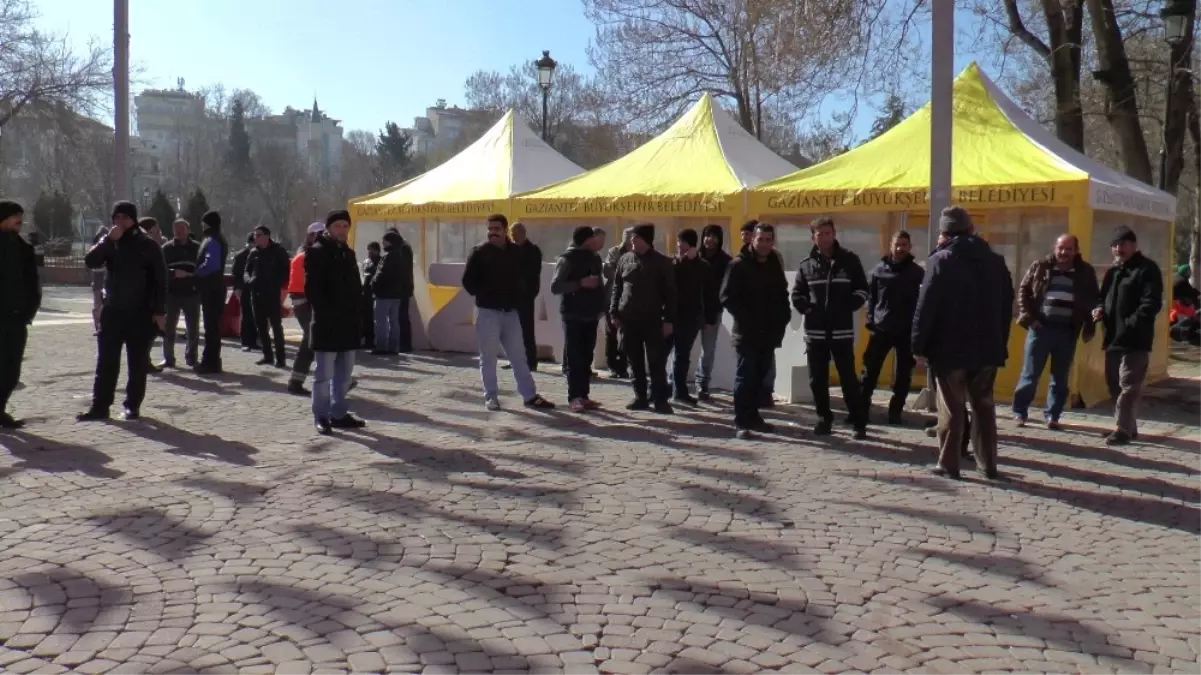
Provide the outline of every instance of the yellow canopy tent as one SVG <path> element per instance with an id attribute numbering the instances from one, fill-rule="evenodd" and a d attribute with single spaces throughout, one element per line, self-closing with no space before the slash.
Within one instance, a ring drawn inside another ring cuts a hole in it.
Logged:
<path id="1" fill-rule="evenodd" d="M 954 85 L 952 201 L 972 211 L 980 233 L 1005 258 L 1017 285 L 1032 262 L 1050 253 L 1055 238 L 1067 231 L 1079 237 L 1082 254 L 1103 273 L 1110 263 L 1108 232 L 1119 223 L 1132 226 L 1138 233 L 1143 250 L 1166 271 L 1170 269 L 1175 198 L 1127 177 L 1066 146 L 1019 108 L 974 63 L 959 75 Z M 914 253 L 923 261 L 926 254 L 931 119 L 929 104 L 881 136 L 833 159 L 752 188 L 749 212 L 767 220 L 798 225 L 791 237 L 779 236 L 794 243 L 794 250 L 784 252 L 791 263 L 808 254 L 808 231 L 799 227 L 817 215 L 830 215 L 837 221 L 840 241 L 860 254 L 868 268 L 886 251 L 891 234 L 904 228 L 914 234 Z M 1091 404 L 1108 397 L 1097 340 L 1077 352 L 1071 389 Z M 1009 364 L 997 378 L 997 396 L 1010 398 L 1020 370 L 1025 334 L 1019 327 L 1011 335 Z M 1167 325 L 1166 312 L 1160 317 L 1162 337 L 1152 355 L 1151 378 L 1167 376 Z"/>
<path id="2" fill-rule="evenodd" d="M 575 221 L 565 229 L 582 224 L 611 225 L 637 219 L 659 223 L 658 237 L 670 246 L 670 231 L 677 227 L 699 226 L 712 222 L 727 222 L 745 216 L 746 188 L 796 169 L 744 130 L 706 94 L 664 132 L 619 159 L 591 171 L 530 192 L 521 193 L 513 198 L 514 216 L 530 223 L 550 219 Z"/>

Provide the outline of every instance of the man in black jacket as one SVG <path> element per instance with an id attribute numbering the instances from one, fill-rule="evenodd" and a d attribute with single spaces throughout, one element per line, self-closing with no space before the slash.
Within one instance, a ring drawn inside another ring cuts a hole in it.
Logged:
<path id="1" fill-rule="evenodd" d="M 367 246 L 367 257 L 361 262 L 363 291 L 362 300 L 363 306 L 361 314 L 363 315 L 363 346 L 374 354 L 386 353 L 386 350 L 376 350 L 375 338 L 376 334 L 375 323 L 375 296 L 373 286 L 373 281 L 378 271 L 382 255 L 381 246 L 378 242 L 370 242 Z"/>
<path id="2" fill-rule="evenodd" d="M 270 229 L 265 226 L 259 226 L 254 230 L 255 246 L 247 260 L 245 276 L 246 287 L 256 322 L 256 330 L 262 344 L 263 357 L 256 365 L 274 365 L 279 368 L 286 368 L 286 356 L 282 317 L 282 292 L 287 285 L 289 276 L 290 260 L 286 250 L 272 239 Z M 274 335 L 274 346 L 271 339 Z"/>
<path id="3" fill-rule="evenodd" d="M 706 303 L 705 322 L 700 334 L 701 344 L 701 352 L 696 373 L 697 398 L 703 401 L 710 398 L 709 389 L 716 353 L 717 341 L 721 327 L 722 306 L 715 296 L 712 303 Z M 711 224 L 705 226 L 702 232 L 702 245 L 700 256 L 708 263 L 711 276 L 711 288 L 720 290 L 724 281 L 727 268 L 733 258 L 723 249 L 724 231 L 721 226 Z"/>
<path id="4" fill-rule="evenodd" d="M 196 273 L 197 284 L 200 292 L 204 330 L 204 347 L 200 363 L 194 370 L 199 374 L 218 374 L 222 372 L 221 348 L 221 319 L 225 308 L 226 292 L 224 276 L 229 247 L 221 231 L 222 220 L 218 211 L 208 211 L 202 216 L 203 234 Z"/>
<path id="5" fill-rule="evenodd" d="M 610 377 L 620 379 L 629 378 L 628 363 L 621 348 L 619 336 L 620 332 L 606 312 L 605 323 L 605 358 Z M 605 281 L 606 295 L 606 308 L 611 298 L 617 264 L 621 257 L 631 250 L 631 241 L 633 237 L 633 227 L 624 229 L 621 243 L 609 249 L 605 256 L 602 268 Z"/>
<path id="6" fill-rule="evenodd" d="M 751 439 L 751 431 L 770 433 L 773 429 L 760 415 L 761 391 L 767 370 L 772 361 L 771 355 L 782 343 L 791 316 L 787 282 L 782 264 L 774 249 L 775 233 L 773 226 L 757 223 L 751 245 L 743 250 L 729 265 L 720 294 L 721 302 L 733 318 L 732 338 L 737 356 L 734 398 L 736 438 Z"/>
<path id="7" fill-rule="evenodd" d="M 168 275 L 163 351 L 163 361 L 157 365 L 161 368 L 174 368 L 176 364 L 174 346 L 180 314 L 184 316 L 186 336 L 185 364 L 190 367 L 195 366 L 198 360 L 199 338 L 200 301 L 194 276 L 199 252 L 199 244 L 190 236 L 190 224 L 185 219 L 176 219 L 173 224 L 173 239 L 165 243 L 162 248 Z"/>
<path id="8" fill-rule="evenodd" d="M 892 396 L 888 410 L 888 423 L 894 425 L 903 424 L 903 411 L 909 392 L 914 361 L 910 347 L 913 317 L 924 273 L 911 254 L 911 239 L 909 233 L 901 230 L 892 238 L 890 255 L 883 257 L 871 274 L 868 286 L 866 326 L 870 334 L 864 357 L 860 394 L 864 406 L 863 423 L 868 423 L 873 393 L 884 362 L 890 351 L 895 351 L 895 357 Z"/>
<path id="9" fill-rule="evenodd" d="M 675 401 L 694 407 L 698 401 L 689 394 L 687 380 L 692 349 L 699 331 L 713 316 L 712 306 L 717 304 L 718 291 L 709 264 L 699 255 L 697 231 L 685 228 L 677 234 L 677 255 L 674 261 L 675 284 L 677 292 L 677 314 L 670 340 L 672 369 L 671 382 Z"/>
<path id="10" fill-rule="evenodd" d="M 854 341 L 855 333 L 854 313 L 865 304 L 868 294 L 867 280 L 858 256 L 838 245 L 833 219 L 822 217 L 811 222 L 810 229 L 814 246 L 809 256 L 800 263 L 791 296 L 793 306 L 803 316 L 810 386 L 819 420 L 814 430 L 815 435 L 829 435 L 832 430 L 833 415 L 829 400 L 829 363 L 834 361 L 855 439 L 866 438 L 865 408 L 861 399 L 859 383 L 855 371 Z"/>
<path id="11" fill-rule="evenodd" d="M 1100 303 L 1093 311 L 1093 321 L 1102 323 L 1106 381 L 1111 396 L 1115 401 L 1116 429 L 1105 438 L 1108 445 L 1125 445 L 1138 437 L 1137 410 L 1148 368 L 1155 335 L 1155 322 L 1163 303 L 1163 279 L 1159 266 L 1139 252 L 1135 232 L 1124 226 L 1116 230 L 1110 242 L 1115 264 L 1106 272 L 1100 291 Z"/>
<path id="12" fill-rule="evenodd" d="M 317 434 L 328 435 L 335 428 L 362 428 L 366 423 L 350 413 L 347 394 L 350 389 L 356 351 L 361 344 L 360 313 L 361 278 L 354 251 L 346 243 L 350 228 L 350 216 L 346 210 L 334 210 L 327 215 L 325 232 L 318 235 L 304 256 L 305 294 L 312 311 L 310 338 L 316 364 L 312 394 L 312 407 Z"/>
<path id="13" fill-rule="evenodd" d="M 7 404 L 20 379 L 21 367 L 28 334 L 28 329 L 40 306 L 42 295 L 34 247 L 20 237 L 24 208 L 16 201 L 0 200 L 0 428 L 17 429 L 24 426 L 24 422 L 8 415 Z"/>
<path id="14" fill-rule="evenodd" d="M 530 371 L 537 371 L 537 346 L 535 326 L 535 308 L 537 296 L 539 295 L 543 261 L 543 255 L 539 247 L 528 239 L 526 228 L 523 223 L 517 222 L 511 226 L 510 231 L 513 243 L 517 246 L 520 262 L 520 272 L 524 281 L 520 304 L 518 308 L 520 318 L 525 355 Z"/>
<path id="15" fill-rule="evenodd" d="M 129 202 L 117 202 L 113 208 L 112 227 L 104 239 L 89 250 L 84 263 L 91 269 L 105 268 L 106 274 L 100 333 L 98 337 L 98 356 L 91 408 L 76 417 L 81 421 L 108 419 L 121 362 L 121 348 L 125 346 L 128 375 L 124 412 L 125 420 L 137 420 L 145 395 L 149 345 L 156 327 L 161 331 L 165 326 L 165 302 L 167 290 L 166 268 L 161 248 L 138 228 L 136 206 Z"/>
<path id="16" fill-rule="evenodd" d="M 940 476 L 959 477 L 959 462 L 967 419 L 966 406 L 970 403 L 972 411 L 972 437 L 978 468 L 989 479 L 997 477 L 997 426 L 993 391 L 997 370 L 1005 365 L 1013 312 L 1014 289 L 1012 278 L 1003 258 L 983 240 L 975 235 L 970 216 L 961 206 L 945 208 L 940 217 L 940 231 L 947 235 L 947 241 L 930 256 L 915 312 L 912 336 L 912 349 L 918 364 L 933 373 L 939 398 L 939 422 L 937 432 L 940 449 L 939 462 L 931 471 Z"/>
<path id="17" fill-rule="evenodd" d="M 613 323 L 622 333 L 622 346 L 633 373 L 634 400 L 626 407 L 630 410 L 648 410 L 653 399 L 655 412 L 668 415 L 674 412 L 668 400 L 670 390 L 666 376 L 667 349 L 677 315 L 677 292 L 672 260 L 654 249 L 655 228 L 653 224 L 645 223 L 634 227 L 634 236 L 631 242 L 632 250 L 621 257 L 617 265 L 609 311 Z M 650 380 L 650 399 L 647 394 L 648 372 Z"/>
<path id="18" fill-rule="evenodd" d="M 245 277 L 247 264 L 249 257 L 255 246 L 255 235 L 253 231 L 247 235 L 246 246 L 232 257 L 231 282 L 233 295 L 239 299 L 240 319 L 239 337 L 243 352 L 248 352 L 259 349 L 259 334 L 257 328 L 258 324 L 254 316 L 252 299 L 246 291 Z"/>
<path id="19" fill-rule="evenodd" d="M 605 293 L 601 258 L 598 254 L 599 246 L 597 236 L 592 227 L 582 226 L 574 229 L 571 246 L 559 257 L 551 287 L 552 293 L 561 296 L 560 311 L 564 328 L 564 361 L 568 387 L 568 400 L 572 411 L 581 412 L 599 407 L 590 397 L 590 388 L 592 361 L 596 343 L 599 318 L 605 311 Z"/>
<path id="20" fill-rule="evenodd" d="M 390 230 L 383 235 L 384 254 L 372 282 L 374 288 L 375 302 L 374 308 L 376 347 L 374 354 L 399 354 L 403 347 L 411 347 L 405 335 L 408 322 L 408 301 L 413 295 L 413 251 L 396 230 Z"/>
<path id="21" fill-rule="evenodd" d="M 539 395 L 528 364 L 524 358 L 523 335 L 519 308 L 529 293 L 525 287 L 531 280 L 525 269 L 521 249 L 506 237 L 507 219 L 503 214 L 493 214 L 487 218 L 487 241 L 474 247 L 468 257 L 462 277 L 462 286 L 466 292 L 474 297 L 477 310 L 475 324 L 486 410 L 500 411 L 496 366 L 498 353 L 502 348 L 510 362 L 516 385 L 526 407 L 537 409 L 552 409 L 555 405 Z"/>

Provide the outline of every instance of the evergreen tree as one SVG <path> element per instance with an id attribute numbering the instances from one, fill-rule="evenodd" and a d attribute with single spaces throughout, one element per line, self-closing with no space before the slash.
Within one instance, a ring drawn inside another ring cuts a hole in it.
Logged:
<path id="1" fill-rule="evenodd" d="M 48 236 L 51 230 L 54 217 L 54 202 L 52 197 L 44 192 L 41 192 L 35 202 L 33 210 L 33 222 L 35 227 L 38 231 L 44 237 Z"/>
<path id="2" fill-rule="evenodd" d="M 881 112 L 872 124 L 870 137 L 866 140 L 875 139 L 894 127 L 906 118 L 907 108 L 903 99 L 897 94 L 893 93 L 888 96 Z"/>
<path id="3" fill-rule="evenodd" d="M 43 232 L 49 239 L 61 238 L 70 240 L 74 238 L 73 215 L 73 206 L 69 197 L 63 193 L 56 191 L 50 199 L 50 218 L 49 229 Z"/>
<path id="4" fill-rule="evenodd" d="M 251 144 L 249 135 L 246 129 L 244 108 L 240 99 L 234 101 L 231 114 L 229 142 L 225 158 L 226 168 L 231 172 L 231 178 L 238 180 L 249 179 L 252 175 L 251 152 Z"/>
<path id="5" fill-rule="evenodd" d="M 413 176 L 415 165 L 412 154 L 412 140 L 408 133 L 400 129 L 396 123 L 389 121 L 380 132 L 376 144 L 377 165 L 375 172 L 377 187 L 385 187 L 399 183 Z"/>
<path id="6" fill-rule="evenodd" d="M 161 189 L 156 190 L 148 215 L 155 218 L 164 237 L 171 238 L 173 229 L 172 225 L 176 215 L 176 210 Z"/>
<path id="7" fill-rule="evenodd" d="M 205 195 L 200 188 L 197 188 L 189 195 L 185 211 L 185 219 L 190 223 L 190 230 L 195 237 L 200 239 L 202 230 L 201 217 L 210 209 Z"/>

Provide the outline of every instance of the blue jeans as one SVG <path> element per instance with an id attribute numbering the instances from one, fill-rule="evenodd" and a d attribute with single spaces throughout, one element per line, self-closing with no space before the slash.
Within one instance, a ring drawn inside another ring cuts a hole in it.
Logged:
<path id="1" fill-rule="evenodd" d="M 503 348 L 505 355 L 509 360 L 518 391 L 524 402 L 532 399 L 537 393 L 526 356 L 520 315 L 517 310 L 500 310 L 477 308 L 476 329 L 479 352 L 481 377 L 486 400 L 498 397 L 498 387 L 496 365 L 499 351 Z"/>
<path id="2" fill-rule="evenodd" d="M 713 325 L 705 325 L 701 330 L 700 336 L 701 344 L 701 352 L 695 377 L 698 391 L 708 391 L 714 364 L 718 337 L 720 333 L 721 325 L 720 321 Z"/>
<path id="3" fill-rule="evenodd" d="M 698 322 L 678 322 L 673 327 L 673 333 L 670 338 L 672 351 L 671 364 L 672 362 L 671 383 L 675 396 L 680 397 L 688 395 L 687 376 L 690 366 L 691 353 L 702 323 Z"/>
<path id="4" fill-rule="evenodd" d="M 763 421 L 758 408 L 763 395 L 762 386 L 770 362 L 774 361 L 774 349 L 760 349 L 743 347 L 737 350 L 736 372 L 734 386 L 734 406 L 736 427 L 740 429 L 752 429 Z"/>
<path id="5" fill-rule="evenodd" d="M 1026 419 L 1029 407 L 1034 398 L 1040 377 L 1049 357 L 1051 362 L 1050 385 L 1045 418 L 1057 422 L 1066 404 L 1069 391 L 1068 378 L 1076 346 L 1076 336 L 1069 326 L 1043 326 L 1039 328 L 1031 328 L 1027 335 L 1024 353 L 1024 360 L 1018 384 L 1013 397 L 1013 414 Z"/>
<path id="6" fill-rule="evenodd" d="M 347 415 L 349 411 L 347 397 L 355 360 L 355 352 L 351 351 L 341 352 L 315 351 L 314 356 L 316 364 L 312 392 L 312 407 L 315 420 L 331 420 L 341 418 Z"/>
<path id="7" fill-rule="evenodd" d="M 376 297 L 374 301 L 374 346 L 376 350 L 397 354 L 400 350 L 401 337 L 400 314 L 402 299 L 389 299 Z"/>

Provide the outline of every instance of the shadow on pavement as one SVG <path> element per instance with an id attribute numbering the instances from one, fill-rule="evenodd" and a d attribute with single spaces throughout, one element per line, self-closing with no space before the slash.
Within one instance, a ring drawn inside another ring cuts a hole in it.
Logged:
<path id="1" fill-rule="evenodd" d="M 6 431 L 0 435 L 0 446 L 6 449 L 21 462 L 11 467 L 12 471 L 34 470 L 55 473 L 79 472 L 97 478 L 119 478 L 124 472 L 105 466 L 112 462 L 112 458 L 106 454 L 90 447 L 50 440 L 22 431 Z"/>
<path id="2" fill-rule="evenodd" d="M 175 519 L 155 508 L 148 507 L 102 515 L 94 515 L 87 518 L 93 524 L 146 550 L 153 551 L 170 561 L 186 557 L 195 549 L 202 545 L 213 534 L 198 530 Z"/>
<path id="3" fill-rule="evenodd" d="M 803 568 L 795 547 L 779 541 L 770 540 L 748 534 L 737 534 L 726 532 L 715 532 L 684 526 L 676 526 L 670 530 L 670 535 L 674 538 L 721 552 L 725 552 L 739 557 L 753 559 L 783 570 L 795 571 Z M 768 530 L 768 532 L 779 532 L 779 530 Z"/>
<path id="4" fill-rule="evenodd" d="M 782 525 L 789 521 L 780 512 L 774 503 L 748 492 L 737 492 L 713 486 L 693 484 L 676 481 L 674 485 L 692 501 L 717 510 L 726 510 L 753 518 L 759 518 Z"/>
<path id="5" fill-rule="evenodd" d="M 1035 451 L 1107 462 L 1135 469 L 1190 475 L 1198 475 L 1198 468 L 1175 462 L 1140 456 L 1137 445 L 1129 445 L 1124 448 L 1114 448 L 1102 445 L 1099 438 L 1095 441 L 1098 445 L 1089 445 L 1028 436 L 1001 435 L 998 440 L 1002 448 L 1006 445 L 1025 448 Z M 1003 455 L 999 461 L 1006 461 Z"/>
<path id="6" fill-rule="evenodd" d="M 254 466 L 256 463 L 252 456 L 259 451 L 246 443 L 226 440 L 214 434 L 198 434 L 155 420 L 145 419 L 138 423 L 131 424 L 125 427 L 129 432 L 146 439 L 169 446 L 167 452 L 177 455 L 206 459 L 214 459 L 231 464 L 242 466 Z"/>
<path id="7" fill-rule="evenodd" d="M 1195 534 L 1201 534 L 1201 511 L 1196 506 L 1181 504 L 1140 496 L 1083 490 L 1060 485 L 1046 486 L 1011 477 L 1007 480 L 989 483 L 994 487 L 1061 501 L 1067 504 L 1099 514 L 1173 529 Z"/>
<path id="8" fill-rule="evenodd" d="M 1050 585 L 1046 581 L 1040 567 L 1036 564 L 1020 558 L 987 554 L 963 553 L 945 550 L 934 550 L 926 548 L 912 547 L 906 550 L 912 554 L 917 554 L 953 563 L 963 567 L 969 568 L 981 573 L 999 575 L 1017 581 L 1029 581 L 1045 587 Z"/>
<path id="9" fill-rule="evenodd" d="M 222 384 L 223 379 L 204 379 L 194 376 L 189 376 L 169 370 L 165 370 L 160 373 L 149 376 L 173 385 L 199 393 L 230 394 L 237 395 L 241 393 Z M 228 374 L 223 374 L 215 377 L 223 378 Z"/>
<path id="10" fill-rule="evenodd" d="M 1025 636 L 1043 639 L 1049 648 L 1073 652 L 1091 653 L 1088 647 L 1105 647 L 1108 643 L 1109 635 L 1066 615 L 1017 609 L 1010 603 L 998 606 L 948 594 L 929 598 L 925 602 L 962 618 L 967 621 L 981 624 L 989 627 L 999 635 Z"/>
<path id="11" fill-rule="evenodd" d="M 1009 457 L 1004 460 L 1005 465 L 1044 473 L 1053 478 L 1062 478 L 1090 484 L 1137 492 L 1153 496 L 1193 503 L 1201 502 L 1201 487 L 1197 486 L 1195 480 L 1193 486 L 1178 485 L 1159 478 L 1122 475 L 1116 475 L 1064 465 L 1017 457 Z"/>
<path id="12" fill-rule="evenodd" d="M 51 570 L 24 572 L 11 577 L 12 581 L 28 590 L 36 598 L 34 605 L 40 608 L 50 608 L 58 613 L 61 626 L 69 630 L 71 634 L 84 635 L 108 613 L 133 604 L 134 596 L 129 588 L 113 586 L 89 576 L 70 567 L 55 564 Z M 81 602 L 86 598 L 96 598 L 95 604 L 91 605 Z M 73 605 L 79 605 L 68 608 L 68 601 Z"/>
<path id="13" fill-rule="evenodd" d="M 213 478 L 206 476 L 198 476 L 178 479 L 174 483 L 187 487 L 198 489 L 225 497 L 240 504 L 254 503 L 266 493 L 268 488 L 235 481 L 230 481 Z"/>

